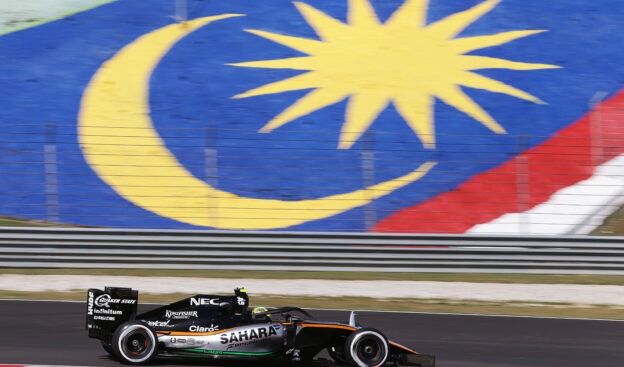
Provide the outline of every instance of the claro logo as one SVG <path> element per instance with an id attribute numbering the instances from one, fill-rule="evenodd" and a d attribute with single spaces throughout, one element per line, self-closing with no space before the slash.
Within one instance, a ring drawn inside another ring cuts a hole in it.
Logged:
<path id="1" fill-rule="evenodd" d="M 196 325 L 192 325 L 189 327 L 189 331 L 194 332 L 213 332 L 219 330 L 219 325 L 216 325 L 212 324 L 208 327 L 207 327 Z"/>
<path id="2" fill-rule="evenodd" d="M 192 318 L 190 317 L 197 318 L 198 316 L 198 311 L 178 311 L 166 310 L 165 313 L 165 317 L 169 319 L 187 319 Z"/>

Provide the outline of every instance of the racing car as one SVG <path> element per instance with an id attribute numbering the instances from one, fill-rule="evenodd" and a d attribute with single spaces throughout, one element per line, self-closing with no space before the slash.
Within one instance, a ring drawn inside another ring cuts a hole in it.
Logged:
<path id="1" fill-rule="evenodd" d="M 105 351 L 120 362 L 131 365 L 146 364 L 158 357 L 172 357 L 189 356 L 215 359 L 262 360 L 273 362 L 302 364 L 324 361 L 332 365 L 347 365 L 361 367 L 404 366 L 435 367 L 435 356 L 419 353 L 407 347 L 388 340 L 380 330 L 359 326 L 352 312 L 348 323 L 317 321 L 306 311 L 297 307 L 250 307 L 247 291 L 243 288 L 236 288 L 233 295 L 215 295 L 199 294 L 137 315 L 138 291 L 130 288 L 106 287 L 103 289 L 89 289 L 87 293 L 86 314 L 86 329 L 90 338 L 99 339 Z M 324 359 L 317 357 L 323 350 L 332 359 Z"/>

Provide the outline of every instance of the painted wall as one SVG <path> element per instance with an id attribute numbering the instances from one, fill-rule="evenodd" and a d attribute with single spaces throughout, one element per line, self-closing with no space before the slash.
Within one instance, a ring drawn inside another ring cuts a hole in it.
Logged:
<path id="1" fill-rule="evenodd" d="M 344 231 L 463 232 L 506 213 L 525 210 L 548 199 L 555 191 L 590 176 L 595 165 L 621 153 L 617 148 L 595 160 L 591 158 L 588 104 L 596 92 L 603 91 L 612 108 L 621 106 L 623 98 L 618 94 L 624 83 L 623 49 L 617 46 L 624 27 L 619 16 L 624 9 L 620 0 L 584 1 L 312 0 L 297 2 L 274 0 L 188 1 L 188 24 L 175 24 L 173 1 L 119 1 L 0 37 L 0 84 L 5 92 L 0 102 L 0 215 L 109 227 L 255 229 Z M 529 197 L 519 205 L 518 183 L 517 160 L 523 156 L 537 164 L 526 177 Z M 614 116 L 602 131 L 619 121 Z"/>

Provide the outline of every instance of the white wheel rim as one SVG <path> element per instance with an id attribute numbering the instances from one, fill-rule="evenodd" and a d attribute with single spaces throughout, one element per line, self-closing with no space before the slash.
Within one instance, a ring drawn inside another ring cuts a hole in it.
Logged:
<path id="1" fill-rule="evenodd" d="M 157 344 L 154 335 L 148 327 L 141 325 L 131 325 L 121 332 L 118 341 L 118 349 L 125 359 L 132 362 L 136 363 L 140 363 L 146 361 L 152 356 Z M 147 349 L 141 352 L 142 357 L 136 358 L 131 354 L 130 354 L 126 345 L 128 335 L 136 332 L 138 331 L 144 336 L 146 336 L 150 343 Z"/>
<path id="2" fill-rule="evenodd" d="M 387 344 L 384 337 L 379 333 L 371 331 L 367 331 L 358 334 L 354 338 L 351 343 L 350 348 L 350 353 L 352 358 L 357 365 L 361 367 L 377 367 L 382 366 L 385 362 L 388 356 L 388 349 Z M 383 357 L 380 362 L 374 365 L 375 366 L 370 366 L 360 359 L 357 348 L 359 340 L 363 338 L 368 336 L 373 336 L 377 338 L 380 343 L 381 351 L 379 352 L 383 353 Z"/>

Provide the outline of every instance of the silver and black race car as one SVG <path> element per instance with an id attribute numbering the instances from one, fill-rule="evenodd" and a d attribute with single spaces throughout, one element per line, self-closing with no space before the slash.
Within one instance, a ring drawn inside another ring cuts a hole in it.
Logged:
<path id="1" fill-rule="evenodd" d="M 86 327 L 89 337 L 99 339 L 105 351 L 124 364 L 144 364 L 159 356 L 188 356 L 218 359 L 263 360 L 274 362 L 295 363 L 318 362 L 320 353 L 325 350 L 332 360 L 331 364 L 367 367 L 389 365 L 435 367 L 435 358 L 430 355 L 421 354 L 397 343 L 387 340 L 383 333 L 375 329 L 362 327 L 356 323 L 353 312 L 348 323 L 325 322 L 314 320 L 306 311 L 296 307 L 265 308 L 249 306 L 249 298 L 245 289 L 234 289 L 234 295 L 196 295 L 137 315 L 138 291 L 128 288 L 107 287 L 103 290 L 97 289 L 88 289 L 86 317 Z"/>

